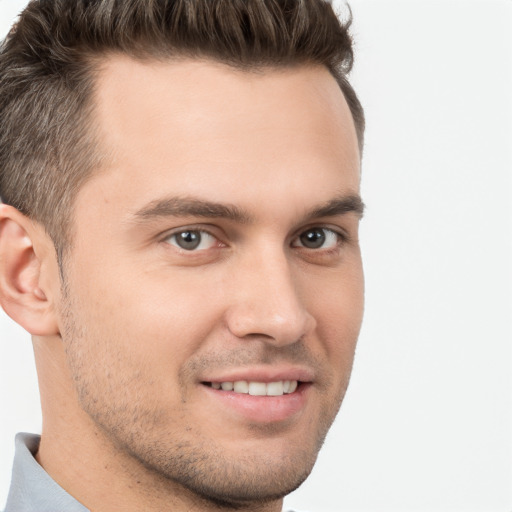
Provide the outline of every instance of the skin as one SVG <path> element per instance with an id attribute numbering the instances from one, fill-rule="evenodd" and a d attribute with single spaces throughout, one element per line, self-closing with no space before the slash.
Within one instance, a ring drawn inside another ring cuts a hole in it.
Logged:
<path id="1" fill-rule="evenodd" d="M 279 511 L 284 497 L 307 477 L 346 391 L 363 312 L 363 276 L 358 239 L 359 212 L 350 203 L 347 211 L 318 211 L 359 195 L 360 172 L 357 140 L 349 109 L 338 85 L 325 68 L 309 66 L 247 73 L 212 62 L 185 61 L 141 63 L 116 55 L 104 63 L 96 87 L 95 126 L 108 162 L 78 192 L 73 215 L 73 243 L 64 262 L 65 283 L 61 286 L 55 252 L 43 228 L 9 206 L 0 206 L 1 302 L 6 312 L 33 334 L 43 410 L 43 433 L 37 460 L 62 487 L 93 511 L 220 510 Z M 265 397 L 242 403 L 254 408 L 248 415 L 203 384 L 207 381 L 232 380 L 250 375 L 268 379 L 296 372 L 306 381 L 295 410 Z M 175 234 L 188 230 L 203 237 L 196 250 L 180 249 Z M 326 237 L 324 245 L 309 248 L 301 237 L 316 227 Z M 205 213 L 204 202 L 215 204 Z"/>

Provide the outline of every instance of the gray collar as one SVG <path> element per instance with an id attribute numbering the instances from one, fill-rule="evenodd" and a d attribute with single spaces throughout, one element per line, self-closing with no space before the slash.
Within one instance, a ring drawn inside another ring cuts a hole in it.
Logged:
<path id="1" fill-rule="evenodd" d="M 39 447 L 40 436 L 26 433 L 19 433 L 16 437 L 15 445 L 16 445 L 11 484 L 4 512 L 91 512 L 70 495 L 54 481 L 38 463 L 34 457 Z"/>
<path id="2" fill-rule="evenodd" d="M 34 455 L 37 451 L 41 436 L 25 433 L 21 433 L 16 435 L 16 445 L 11 484 L 7 500 L 5 512 L 90 512 L 82 505 L 57 484 L 44 470 L 35 459 Z"/>

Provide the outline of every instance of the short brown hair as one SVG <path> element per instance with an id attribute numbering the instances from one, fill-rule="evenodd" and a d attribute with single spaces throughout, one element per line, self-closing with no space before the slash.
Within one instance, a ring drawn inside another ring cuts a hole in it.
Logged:
<path id="1" fill-rule="evenodd" d="M 100 164 L 90 127 L 91 99 L 97 60 L 111 53 L 121 53 L 142 60 L 179 57 L 212 59 L 237 68 L 248 70 L 306 64 L 318 64 L 326 66 L 339 83 L 352 113 L 361 151 L 363 142 L 364 124 L 363 110 L 347 78 L 353 62 L 352 42 L 348 30 L 351 18 L 343 24 L 335 14 L 330 3 L 324 0 L 31 0 L 0 48 L 0 196 L 3 201 L 43 224 L 59 250 L 69 239 L 69 229 L 74 197 L 82 184 Z"/>

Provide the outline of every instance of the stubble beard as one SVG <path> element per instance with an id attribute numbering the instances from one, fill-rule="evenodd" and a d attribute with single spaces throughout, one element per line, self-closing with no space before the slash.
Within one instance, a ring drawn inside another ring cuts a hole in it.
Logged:
<path id="1" fill-rule="evenodd" d="M 206 437 L 200 426 L 188 424 L 185 428 L 167 423 L 170 417 L 143 399 L 145 383 L 142 372 L 123 354 L 110 352 L 107 340 L 90 333 L 86 326 L 91 322 L 84 322 L 76 312 L 81 310 L 73 303 L 67 291 L 65 298 L 63 341 L 80 405 L 108 441 L 114 453 L 121 459 L 137 462 L 131 468 L 138 467 L 155 483 L 153 490 L 146 485 L 144 493 L 163 492 L 190 494 L 220 509 L 238 509 L 279 500 L 300 486 L 310 474 L 326 435 L 340 406 L 347 386 L 340 393 L 337 403 L 332 405 L 312 427 L 310 439 L 304 440 L 303 449 L 296 446 L 278 461 L 270 454 L 261 451 L 244 454 L 238 452 L 234 458 L 210 437 Z M 126 372 L 115 375 L 116 382 L 110 382 L 109 376 L 120 362 Z M 131 478 L 137 478 L 136 471 L 130 470 Z"/>

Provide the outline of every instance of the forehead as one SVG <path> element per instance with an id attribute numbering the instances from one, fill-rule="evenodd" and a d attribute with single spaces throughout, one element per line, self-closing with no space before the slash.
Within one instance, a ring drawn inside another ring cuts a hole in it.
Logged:
<path id="1" fill-rule="evenodd" d="M 115 56 L 105 61 L 98 76 L 95 95 L 95 120 L 102 148 L 109 156 L 107 168 L 98 177 L 118 195 L 126 189 L 127 182 L 131 183 L 137 201 L 148 202 L 165 189 L 170 193 L 199 196 L 220 195 L 217 199 L 232 202 L 233 196 L 248 199 L 252 187 L 240 191 L 235 182 L 252 183 L 254 193 L 260 184 L 271 183 L 274 191 L 286 189 L 291 195 L 295 187 L 302 194 L 305 184 L 300 178 L 305 172 L 332 187 L 325 178 L 335 170 L 342 180 L 340 187 L 357 191 L 359 186 L 359 157 L 356 134 L 349 108 L 338 85 L 326 68 L 316 66 L 240 71 L 215 62 L 187 60 L 138 62 L 127 57 Z"/>

